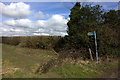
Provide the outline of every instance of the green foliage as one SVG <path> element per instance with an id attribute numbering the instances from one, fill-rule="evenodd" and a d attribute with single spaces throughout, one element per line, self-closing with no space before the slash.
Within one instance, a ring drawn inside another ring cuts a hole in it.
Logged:
<path id="1" fill-rule="evenodd" d="M 69 40 L 69 42 L 67 44 L 71 45 L 73 48 L 77 48 L 78 49 L 82 47 L 80 46 L 87 47 L 88 47 L 89 40 L 87 34 L 91 29 L 92 28 L 93 28 L 97 25 L 101 23 L 102 23 L 102 16 L 103 10 L 102 12 L 101 6 L 97 5 L 92 7 L 91 5 L 86 5 L 81 7 L 81 5 L 78 1 L 73 8 L 71 10 L 71 14 L 69 15 L 70 19 L 70 21 L 66 24 L 68 25 L 68 29 L 67 31 L 68 33 L 67 40 Z"/>
<path id="2" fill-rule="evenodd" d="M 53 72 L 56 72 L 58 74 L 62 76 L 60 77 L 67 78 L 85 78 L 94 77 L 98 75 L 99 74 L 95 72 L 95 69 L 92 73 L 92 68 L 91 67 L 87 67 L 88 65 L 83 66 L 81 67 L 82 66 L 72 65 L 65 65 L 61 67 L 58 67 L 54 69 L 50 70 Z"/>
<path id="3" fill-rule="evenodd" d="M 102 64 L 97 64 L 89 63 L 91 64 L 81 65 L 82 66 L 78 65 L 66 64 L 66 65 L 59 67 L 57 67 L 51 70 L 51 72 L 55 72 L 60 75 L 61 75 L 62 78 L 91 78 L 102 77 L 100 76 L 106 73 L 106 72 L 112 69 L 114 69 L 118 67 L 118 62 L 116 61 L 112 61 L 114 62 L 109 62 Z"/>
<path id="4" fill-rule="evenodd" d="M 80 3 L 77 2 L 73 8 L 71 10 L 71 14 L 69 15 L 70 19 L 70 20 L 67 25 L 68 25 L 68 32 L 69 36 L 76 36 L 74 35 L 79 34 L 83 35 L 83 34 L 88 32 L 89 30 L 89 26 L 90 28 L 93 27 L 99 23 L 103 22 L 102 21 L 102 16 L 103 10 L 102 12 L 101 6 L 97 5 L 92 7 L 90 5 L 86 5 L 81 7 Z"/>
<path id="5" fill-rule="evenodd" d="M 67 33 L 68 31 L 68 36 L 66 36 L 62 39 L 59 41 L 64 44 L 62 45 L 64 46 L 60 46 L 70 50 L 72 48 L 76 49 L 80 49 L 82 47 L 86 48 L 88 51 L 88 49 L 91 45 L 92 50 L 95 51 L 94 46 L 95 46 L 94 41 L 94 37 L 92 42 L 89 40 L 93 38 L 91 38 L 87 36 L 87 33 L 90 32 L 96 31 L 97 35 L 98 48 L 98 52 L 101 54 L 99 55 L 108 54 L 109 52 L 107 48 L 109 47 L 110 48 L 120 47 L 120 43 L 119 39 L 120 33 L 119 29 L 120 27 L 120 10 L 116 11 L 115 10 L 111 10 L 108 12 L 104 12 L 104 9 L 103 11 L 102 6 L 98 5 L 93 6 L 89 5 L 81 6 L 81 5 L 78 1 L 73 8 L 72 7 L 71 12 L 69 16 L 70 18 L 69 22 L 67 23 L 68 27 Z"/>
<path id="6" fill-rule="evenodd" d="M 116 28 L 111 28 L 113 27 L 109 24 L 105 24 L 100 26 L 99 25 L 96 29 L 97 33 L 97 37 L 98 49 L 98 53 L 99 51 L 100 55 L 107 54 L 114 54 L 115 56 L 115 51 L 114 53 L 115 49 L 113 48 L 117 48 L 120 47 L 119 45 L 120 43 L 119 38 L 119 34 L 117 30 L 118 30 L 116 25 Z M 108 48 L 114 50 L 112 51 L 108 50 Z"/>
<path id="7" fill-rule="evenodd" d="M 39 49 L 37 48 L 42 49 L 54 49 L 52 48 L 56 45 L 57 41 L 61 38 L 58 36 L 28 36 L 26 37 L 2 37 L 2 43 L 8 44 L 11 45 L 17 45 L 21 47 L 25 47 Z"/>
<path id="8" fill-rule="evenodd" d="M 109 23 L 110 24 L 115 25 L 119 23 L 120 23 L 120 10 L 117 11 L 113 10 L 108 11 L 110 12 L 106 12 L 104 13 L 105 23 Z"/>

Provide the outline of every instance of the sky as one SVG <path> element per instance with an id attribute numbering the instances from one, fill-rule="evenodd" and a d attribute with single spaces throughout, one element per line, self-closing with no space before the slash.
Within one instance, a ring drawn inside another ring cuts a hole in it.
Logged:
<path id="1" fill-rule="evenodd" d="M 69 20 L 70 9 L 74 6 L 75 2 L 13 2 L 0 2 L 0 36 L 42 36 L 40 35 L 47 36 L 55 36 L 55 35 L 59 36 L 63 36 L 67 35 L 67 23 L 70 19 Z M 95 2 L 97 3 L 92 3 L 92 5 L 94 5 L 98 4 L 102 6 L 107 11 L 111 9 L 117 10 L 118 8 L 118 3 L 116 2 Z M 87 2 L 83 4 L 91 4 Z"/>

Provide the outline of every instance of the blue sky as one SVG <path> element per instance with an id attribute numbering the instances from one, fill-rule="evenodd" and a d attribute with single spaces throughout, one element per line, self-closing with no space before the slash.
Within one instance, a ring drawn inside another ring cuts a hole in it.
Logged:
<path id="1" fill-rule="evenodd" d="M 2 17 L 2 22 L 0 19 L 0 26 L 1 24 L 0 30 L 2 31 L 2 35 L 7 36 L 22 36 L 27 34 L 28 35 L 61 35 L 63 36 L 67 34 L 66 32 L 67 28 L 67 23 L 69 19 L 70 9 L 74 6 L 74 2 L 17 2 L 13 3 L 7 2 L 3 2 L 5 3 L 1 3 L 0 6 L 1 7 L 0 9 L 3 9 L 2 12 L 0 12 L 3 16 Z M 95 2 L 97 3 L 92 3 L 94 5 L 98 4 L 102 6 L 107 11 L 111 9 L 117 10 L 118 3 L 116 2 Z M 83 3 L 86 4 L 90 4 L 90 3 Z"/>
<path id="2" fill-rule="evenodd" d="M 30 9 L 34 12 L 32 13 L 36 13 L 40 11 L 41 11 L 45 14 L 47 14 L 52 15 L 57 14 L 65 16 L 66 20 L 69 16 L 70 12 L 69 8 L 70 10 L 74 5 L 70 2 L 23 2 L 26 4 L 30 5 Z M 11 2 L 6 2 L 3 4 L 9 5 L 10 3 Z M 30 18 L 34 15 L 32 14 L 31 14 Z M 3 19 L 4 21 L 4 17 L 3 15 Z M 34 20 L 36 19 L 31 19 Z M 46 19 L 45 17 L 44 19 Z"/>
<path id="3" fill-rule="evenodd" d="M 40 11 L 41 11 L 45 14 L 54 15 L 54 14 L 58 14 L 62 15 L 67 19 L 69 16 L 70 12 L 69 8 L 70 10 L 74 5 L 73 4 L 75 3 L 71 2 L 23 2 L 26 4 L 30 5 L 31 10 L 35 12 L 33 13 L 36 13 Z M 116 2 L 96 2 L 98 3 L 95 2 L 91 4 L 95 5 L 98 4 L 102 6 L 104 6 L 102 7 L 106 10 L 115 9 L 116 11 L 118 3 Z M 3 4 L 9 5 L 10 3 L 11 2 L 6 2 Z M 86 2 L 86 3 L 83 4 L 90 4 L 90 1 L 89 3 Z M 36 20 L 34 17 L 32 20 Z M 4 17 L 3 15 L 3 19 L 4 21 Z M 46 19 L 48 18 L 43 18 Z M 31 16 L 33 16 L 32 14 Z"/>

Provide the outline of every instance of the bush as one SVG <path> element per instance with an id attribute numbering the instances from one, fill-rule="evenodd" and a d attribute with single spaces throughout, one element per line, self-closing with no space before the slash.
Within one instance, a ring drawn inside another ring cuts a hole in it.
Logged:
<path id="1" fill-rule="evenodd" d="M 11 45 L 18 45 L 20 42 L 20 37 L 2 37 L 2 43 L 8 44 Z"/>
<path id="2" fill-rule="evenodd" d="M 56 45 L 57 41 L 61 38 L 58 36 L 28 36 L 24 37 L 2 37 L 3 42 L 1 43 L 12 45 L 17 45 L 21 47 L 25 47 L 29 48 L 40 49 L 38 48 L 43 49 L 54 49 L 52 48 Z"/>

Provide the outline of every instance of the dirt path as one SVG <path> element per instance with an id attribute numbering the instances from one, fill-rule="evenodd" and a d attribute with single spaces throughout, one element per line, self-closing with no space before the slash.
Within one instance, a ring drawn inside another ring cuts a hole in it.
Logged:
<path id="1" fill-rule="evenodd" d="M 120 78 L 120 76 L 118 76 L 118 74 L 120 71 L 118 71 L 118 67 L 110 70 L 106 70 L 103 72 L 106 72 L 97 78 Z"/>
<path id="2" fill-rule="evenodd" d="M 102 76 L 100 77 L 105 78 L 118 78 L 118 70 L 116 69 L 112 70 L 111 70 L 106 73 Z"/>

